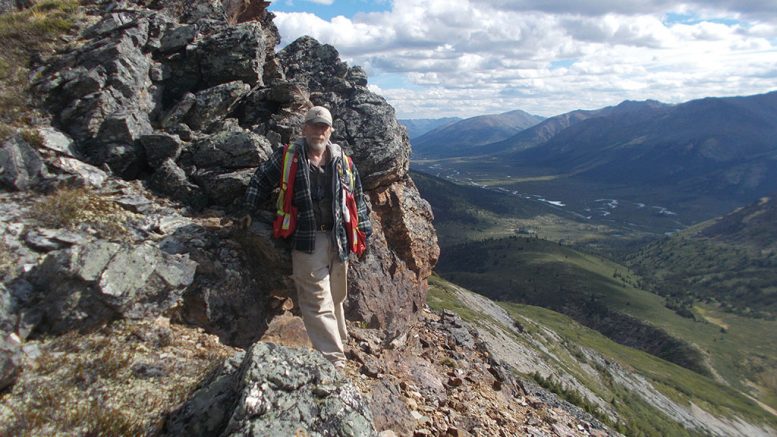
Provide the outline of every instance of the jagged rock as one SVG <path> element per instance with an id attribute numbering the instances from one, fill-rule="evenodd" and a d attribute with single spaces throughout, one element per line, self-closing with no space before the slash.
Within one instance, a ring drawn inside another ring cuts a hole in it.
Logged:
<path id="1" fill-rule="evenodd" d="M 37 130 L 41 138 L 41 146 L 71 158 L 74 158 L 78 155 L 73 140 L 59 130 L 49 126 L 45 126 L 37 129 Z"/>
<path id="2" fill-rule="evenodd" d="M 75 244 L 83 244 L 87 242 L 87 237 L 77 233 L 59 229 L 50 229 L 41 228 L 30 230 L 25 236 L 25 242 L 35 250 L 46 251 L 56 250 L 68 246 Z"/>
<path id="3" fill-rule="evenodd" d="M 168 422 L 167 435 L 294 435 L 298 433 L 309 435 L 375 436 L 371 414 L 357 389 L 315 350 L 291 349 L 267 343 L 256 343 L 246 352 L 239 369 L 235 368 L 236 358 L 231 359 L 217 375 L 193 396 Z"/>
<path id="4" fill-rule="evenodd" d="M 347 101 L 345 107 L 337 110 L 335 128 L 350 146 L 355 160 L 359 165 L 359 169 L 363 184 L 371 190 L 406 178 L 409 167 L 410 145 L 404 128 L 399 125 L 392 107 L 381 97 L 365 89 L 357 90 L 353 97 Z"/>
<path id="5" fill-rule="evenodd" d="M 251 85 L 262 84 L 263 69 L 267 48 L 263 31 L 261 27 L 255 23 L 245 23 L 234 26 L 225 27 L 223 31 L 206 38 L 198 44 L 197 49 L 203 79 L 205 86 L 212 86 L 232 81 L 241 81 Z"/>
<path id="6" fill-rule="evenodd" d="M 39 153 L 28 142 L 23 139 L 21 135 L 15 135 L 4 142 L 0 148 L 0 184 L 12 189 L 21 190 L 26 190 L 49 175 Z"/>
<path id="7" fill-rule="evenodd" d="M 237 200 L 241 200 L 244 194 L 245 190 L 254 171 L 253 169 L 248 169 L 225 173 L 221 171 L 199 171 L 192 176 L 195 181 L 206 193 L 211 204 L 227 206 L 231 205 Z"/>
<path id="8" fill-rule="evenodd" d="M 193 93 L 187 92 L 181 98 L 170 110 L 165 113 L 160 123 L 162 128 L 169 129 L 174 127 L 183 122 L 188 113 L 196 102 L 196 97 Z"/>
<path id="9" fill-rule="evenodd" d="M 311 91 L 330 92 L 333 84 L 339 79 L 344 79 L 348 71 L 348 66 L 339 59 L 339 54 L 333 46 L 326 44 L 321 44 L 310 36 L 303 36 L 290 44 L 279 53 L 279 58 L 283 64 L 286 77 L 302 83 Z"/>
<path id="10" fill-rule="evenodd" d="M 126 209 L 136 213 L 144 213 L 148 211 L 152 205 L 152 201 L 146 197 L 141 195 L 134 195 L 130 194 L 119 198 L 115 200 L 117 204 Z"/>
<path id="11" fill-rule="evenodd" d="M 178 51 L 183 49 L 194 40 L 198 32 L 196 25 L 185 25 L 179 27 L 173 28 L 164 33 L 160 43 L 159 51 L 163 53 L 168 53 Z"/>
<path id="12" fill-rule="evenodd" d="M 219 132 L 195 142 L 192 148 L 192 163 L 199 168 L 208 168 L 237 169 L 254 168 L 267 159 L 272 152 L 271 145 L 266 138 L 235 126 Z"/>
<path id="13" fill-rule="evenodd" d="M 132 14 L 126 12 L 110 13 L 102 20 L 83 31 L 83 36 L 91 39 L 103 36 L 134 25 L 134 21 L 136 17 Z"/>
<path id="14" fill-rule="evenodd" d="M 270 237 L 271 229 L 263 231 L 265 237 L 257 239 L 256 244 L 251 244 L 252 252 L 246 252 L 235 241 L 184 220 L 180 220 L 178 224 L 159 225 L 169 233 L 159 244 L 168 253 L 188 254 L 198 265 L 194 282 L 185 293 L 183 303 L 176 313 L 176 319 L 192 325 L 200 326 L 219 336 L 224 343 L 247 348 L 260 337 L 267 328 L 267 303 L 272 294 L 288 294 L 287 290 L 290 286 L 284 272 L 290 269 L 290 256 L 274 247 Z M 244 232 L 239 232 L 231 238 L 246 238 Z"/>
<path id="15" fill-rule="evenodd" d="M 174 161 L 180 156 L 183 145 L 178 136 L 162 133 L 146 135 L 140 137 L 140 144 L 143 146 L 148 163 L 154 168 L 160 167 L 165 160 L 170 159 Z"/>
<path id="16" fill-rule="evenodd" d="M 47 96 L 58 124 L 79 143 L 84 144 L 88 156 L 99 166 L 117 155 L 126 157 L 126 153 L 105 153 L 101 150 L 106 143 L 121 143 L 120 149 L 129 150 L 132 143 L 142 135 L 152 132 L 149 116 L 155 109 L 157 97 L 149 76 L 151 62 L 143 51 L 148 39 L 152 20 L 139 14 L 127 12 L 109 15 L 93 26 L 91 31 L 85 35 L 95 38 L 81 47 L 58 58 L 43 73 L 43 78 L 36 83 L 36 89 Z M 123 174 L 127 166 L 121 166 L 116 172 Z M 119 163 L 114 160 L 109 165 Z"/>
<path id="17" fill-rule="evenodd" d="M 88 329 L 119 317 L 138 319 L 156 317 L 179 303 L 183 290 L 193 282 L 196 264 L 185 255 L 170 255 L 162 252 L 150 243 L 133 246 L 128 246 L 101 240 L 52 252 L 28 276 L 34 287 L 33 295 L 26 306 L 33 312 L 38 312 L 44 318 L 36 328 L 39 333 L 60 333 L 75 329 Z"/>
<path id="18" fill-rule="evenodd" d="M 52 166 L 57 168 L 71 175 L 78 181 L 78 185 L 97 187 L 101 187 L 108 177 L 106 172 L 98 168 L 74 158 L 58 157 L 51 161 Z"/>
<path id="19" fill-rule="evenodd" d="M 156 170 L 152 176 L 148 181 L 149 186 L 153 189 L 159 192 L 167 195 L 174 199 L 190 204 L 196 207 L 203 207 L 208 201 L 198 186 L 190 182 L 184 171 L 170 159 L 166 159 Z"/>
<path id="20" fill-rule="evenodd" d="M 421 199 L 412 183 L 392 184 L 388 189 L 369 193 L 374 212 L 371 219 L 376 230 L 369 243 L 369 253 L 357 263 L 353 263 L 349 271 L 350 294 L 349 311 L 352 316 L 370 322 L 373 327 L 384 327 L 393 332 L 403 331 L 426 301 L 426 279 L 431 273 L 431 269 L 439 255 L 435 232 L 431 224 L 431 210 L 427 203 Z"/>
<path id="21" fill-rule="evenodd" d="M 22 356 L 21 342 L 16 334 L 5 332 L 0 332 L 0 393 L 14 383 L 19 373 Z"/>
<path id="22" fill-rule="evenodd" d="M 238 81 L 226 82 L 196 93 L 195 98 L 195 103 L 188 113 L 187 118 L 187 124 L 195 130 L 201 129 L 206 130 L 211 126 L 215 125 L 222 120 L 230 113 L 231 109 L 236 102 L 250 91 L 250 86 L 244 82 Z"/>
<path id="23" fill-rule="evenodd" d="M 355 67 L 350 68 L 345 78 L 352 83 L 359 86 L 367 86 L 368 82 L 368 77 L 366 73 L 362 68 L 358 66 L 353 66 Z"/>
<path id="24" fill-rule="evenodd" d="M 397 383 L 387 380 L 379 380 L 368 393 L 369 402 L 373 415 L 373 421 L 374 425 L 377 430 L 392 430 L 402 435 L 410 435 L 415 428 L 415 419 L 411 416 L 410 411 L 402 400 L 403 397 Z"/>

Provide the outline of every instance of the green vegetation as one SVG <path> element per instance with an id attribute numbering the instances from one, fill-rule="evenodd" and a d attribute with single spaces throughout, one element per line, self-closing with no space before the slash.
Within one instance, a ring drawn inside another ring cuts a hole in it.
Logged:
<path id="1" fill-rule="evenodd" d="M 104 238 L 115 239 L 120 239 L 126 235 L 126 222 L 129 218 L 130 214 L 113 201 L 94 192 L 88 188 L 70 188 L 64 187 L 38 200 L 31 210 L 30 216 L 45 226 L 57 228 L 74 228 L 81 225 L 89 226 L 98 231 Z"/>
<path id="2" fill-rule="evenodd" d="M 513 237 L 465 244 L 448 248 L 438 267 L 438 272 L 449 280 L 498 300 L 537 305 L 560 311 L 624 344 L 637 347 L 717 379 L 777 409 L 777 389 L 773 369 L 777 368 L 777 321 L 755 319 L 725 312 L 713 305 L 696 304 L 691 310 L 692 318 L 683 317 L 667 307 L 663 298 L 640 288 L 645 286 L 645 280 L 621 265 L 559 244 L 532 238 Z M 625 315 L 627 319 L 618 318 L 618 314 Z M 635 325 L 631 321 L 643 321 Z"/>
<path id="3" fill-rule="evenodd" d="M 637 289 L 639 279 L 623 267 L 592 255 L 588 255 L 558 244 L 535 238 L 511 237 L 495 240 L 488 240 L 451 247 L 438 265 L 438 272 L 449 280 L 498 300 L 532 304 L 550 308 L 569 315 L 582 324 L 598 330 L 616 341 L 641 349 L 704 374 L 709 373 L 702 355 L 696 348 L 667 334 L 649 323 L 645 323 L 641 313 L 632 311 L 630 306 L 659 305 L 661 299 Z"/>
<path id="4" fill-rule="evenodd" d="M 777 251 L 765 250 L 755 247 L 691 235 L 683 234 L 650 244 L 626 258 L 628 265 L 637 270 L 644 276 L 654 278 L 655 282 L 651 287 L 652 291 L 680 302 L 684 308 L 691 308 L 695 302 L 716 303 L 726 310 L 747 316 L 773 319 L 777 314 Z"/>
<path id="5" fill-rule="evenodd" d="M 614 417 L 603 410 L 601 406 L 573 387 L 552 376 L 544 376 L 531 372 L 524 375 L 571 402 L 592 413 L 624 434 L 637 436 L 693 435 L 697 432 L 686 429 L 646 400 L 644 388 L 630 381 L 628 374 L 632 372 L 644 377 L 657 394 L 665 396 L 682 408 L 688 409 L 692 403 L 720 418 L 740 417 L 758 424 L 777 425 L 777 419 L 759 407 L 755 402 L 733 389 L 711 379 L 638 350 L 618 344 L 597 332 L 583 326 L 566 316 L 541 307 L 503 302 L 501 306 L 506 309 L 516 323 L 523 327 L 523 334 L 518 335 L 500 325 L 501 329 L 518 343 L 543 356 L 543 362 L 556 370 L 557 374 L 572 376 L 616 412 Z M 475 325 L 489 329 L 497 329 L 495 320 L 474 313 L 458 299 L 459 293 L 467 293 L 441 279 L 433 277 L 429 298 L 430 306 L 436 309 L 447 309 L 458 312 L 463 308 L 470 312 L 459 313 L 465 320 L 474 318 Z M 548 329 L 555 333 L 548 335 Z"/>
<path id="6" fill-rule="evenodd" d="M 522 233 L 528 233 L 537 237 L 555 241 L 562 240 L 584 244 L 593 244 L 602 240 L 611 240 L 612 236 L 620 231 L 603 224 L 589 223 L 579 218 L 541 203 L 529 201 L 523 198 L 470 185 L 462 185 L 423 173 L 413 172 L 412 177 L 424 199 L 431 203 L 435 217 L 434 224 L 442 247 L 489 238 L 505 237 Z"/>
<path id="7" fill-rule="evenodd" d="M 41 0 L 29 9 L 11 12 L 0 15 L 0 41 L 3 41 L 3 48 L 0 52 L 0 141 L 12 134 L 16 128 L 22 127 L 31 122 L 33 105 L 28 92 L 31 61 L 32 56 L 45 56 L 63 42 L 58 38 L 72 30 L 78 18 L 79 1 L 75 0 Z"/>

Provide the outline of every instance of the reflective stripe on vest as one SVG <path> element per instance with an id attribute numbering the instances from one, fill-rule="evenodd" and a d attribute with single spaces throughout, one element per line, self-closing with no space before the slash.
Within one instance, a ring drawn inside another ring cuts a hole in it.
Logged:
<path id="1" fill-rule="evenodd" d="M 293 233 L 296 227 L 296 212 L 292 205 L 295 179 L 298 163 L 298 158 L 295 153 L 295 144 L 286 145 L 284 150 L 282 174 L 280 184 L 280 190 L 276 204 L 276 218 L 273 224 L 273 233 L 276 238 L 287 238 Z"/>

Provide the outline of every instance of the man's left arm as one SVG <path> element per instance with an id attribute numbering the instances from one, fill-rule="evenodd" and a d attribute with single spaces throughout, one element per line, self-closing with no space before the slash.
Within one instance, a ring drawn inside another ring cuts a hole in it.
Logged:
<path id="1" fill-rule="evenodd" d="M 369 215 L 369 211 L 365 199 L 358 171 L 354 164 L 353 169 L 355 183 L 354 196 L 357 204 L 358 222 L 358 228 L 366 235 L 367 239 L 372 235 L 372 227 Z"/>

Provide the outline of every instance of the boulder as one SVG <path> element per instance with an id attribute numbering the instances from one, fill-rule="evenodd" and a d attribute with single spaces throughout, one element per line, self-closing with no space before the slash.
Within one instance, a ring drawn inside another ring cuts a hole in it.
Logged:
<path id="1" fill-rule="evenodd" d="M 236 203 L 242 201 L 246 188 L 254 171 L 253 169 L 247 169 L 233 172 L 213 171 L 199 171 L 192 175 L 192 177 L 205 193 L 210 204 L 225 206 L 230 206 Z"/>
<path id="2" fill-rule="evenodd" d="M 49 175 L 39 153 L 20 135 L 15 135 L 6 140 L 0 147 L 0 185 L 17 190 L 26 190 Z"/>
<path id="3" fill-rule="evenodd" d="M 52 151 L 70 158 L 74 158 L 78 156 L 74 141 L 69 137 L 60 131 L 50 126 L 44 126 L 37 129 L 38 132 L 41 138 L 41 146 Z"/>
<path id="4" fill-rule="evenodd" d="M 148 181 L 148 185 L 151 189 L 177 200 L 198 208 L 204 207 L 207 202 L 206 198 L 199 187 L 190 181 L 184 171 L 171 159 L 166 159 L 154 172 Z"/>
<path id="5" fill-rule="evenodd" d="M 19 337 L 13 333 L 4 332 L 0 331 L 0 393 L 14 383 L 21 369 L 21 363 L 23 354 Z"/>
<path id="6" fill-rule="evenodd" d="M 256 343 L 245 353 L 239 368 L 235 367 L 235 358 L 229 363 L 170 418 L 166 431 L 167 435 L 304 435 L 353 436 L 375 436 L 371 414 L 359 391 L 318 352 L 305 349 L 293 349 L 266 343 Z"/>
<path id="7" fill-rule="evenodd" d="M 144 135 L 140 137 L 140 143 L 143 147 L 147 161 L 152 168 L 159 168 L 165 160 L 170 159 L 174 161 L 180 156 L 183 145 L 180 139 L 177 135 L 173 135 L 164 133 L 158 133 L 154 134 Z"/>
<path id="8" fill-rule="evenodd" d="M 193 282 L 196 265 L 187 255 L 172 255 L 162 252 L 150 242 L 133 246 L 100 240 L 51 252 L 40 265 L 29 273 L 28 277 L 34 288 L 26 307 L 40 314 L 42 320 L 35 329 L 38 334 L 57 334 L 78 329 L 87 329 L 101 325 L 119 317 L 137 319 L 152 318 L 161 315 L 179 303 L 183 291 Z"/>
<path id="9" fill-rule="evenodd" d="M 206 89 L 195 94 L 195 103 L 188 113 L 186 120 L 187 124 L 193 129 L 198 130 L 206 130 L 228 116 L 236 102 L 244 96 L 250 91 L 250 86 L 244 82 L 238 81 L 234 81 L 225 83 Z"/>
<path id="10" fill-rule="evenodd" d="M 70 175 L 76 181 L 75 185 L 98 187 L 102 186 L 108 177 L 106 172 L 96 167 L 74 158 L 60 157 L 56 157 L 51 163 L 53 167 Z"/>
<path id="11" fill-rule="evenodd" d="M 192 148 L 192 164 L 200 168 L 243 169 L 256 167 L 266 160 L 272 153 L 271 145 L 265 137 L 235 126 L 230 126 L 224 130 L 195 142 Z"/>
<path id="12" fill-rule="evenodd" d="M 204 39 L 196 46 L 204 85 L 210 87 L 232 81 L 241 81 L 251 85 L 261 84 L 266 53 L 273 48 L 266 45 L 264 33 L 261 26 L 253 22 L 224 27 L 222 31 Z"/>

